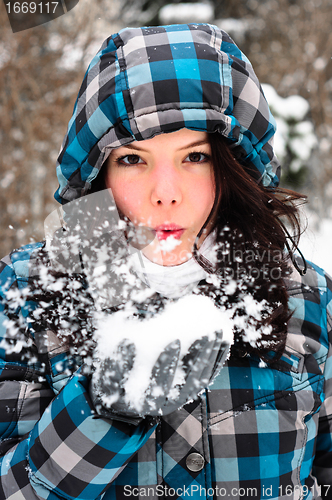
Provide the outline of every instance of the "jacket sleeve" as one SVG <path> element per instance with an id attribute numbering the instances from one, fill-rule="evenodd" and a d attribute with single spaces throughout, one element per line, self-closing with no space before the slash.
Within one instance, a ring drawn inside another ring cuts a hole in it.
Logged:
<path id="1" fill-rule="evenodd" d="M 23 360 L 19 348 L 21 340 L 15 344 L 15 338 L 10 332 L 15 314 L 23 330 L 27 314 L 22 303 L 10 314 L 6 313 L 6 301 L 9 295 L 14 298 L 19 285 L 12 266 L 6 261 L 0 269 L 0 331 L 1 335 L 0 352 L 0 497 L 8 500 L 65 499 L 82 499 L 91 500 L 99 498 L 121 471 L 132 456 L 146 442 L 153 430 L 153 426 L 143 420 L 139 426 L 97 418 L 88 393 L 89 380 L 78 372 L 71 376 L 57 396 L 38 370 L 37 359 Z"/>
<path id="2" fill-rule="evenodd" d="M 332 283 L 331 278 L 327 277 L 326 310 L 326 326 L 328 335 L 329 349 L 324 369 L 325 383 L 325 398 L 320 410 L 319 416 L 319 424 L 314 465 L 314 473 L 318 481 L 322 488 L 322 498 L 328 499 L 332 499 Z"/>

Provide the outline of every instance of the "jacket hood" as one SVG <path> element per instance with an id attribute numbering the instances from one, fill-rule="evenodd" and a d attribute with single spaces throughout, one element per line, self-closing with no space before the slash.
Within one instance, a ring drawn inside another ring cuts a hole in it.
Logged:
<path id="1" fill-rule="evenodd" d="M 257 181 L 265 186 L 274 187 L 278 185 L 280 166 L 273 152 L 272 139 L 276 129 L 275 122 L 251 64 L 227 33 L 215 26 L 207 24 L 189 24 L 156 27 L 126 28 L 106 39 L 89 66 L 80 89 L 57 162 L 57 174 L 60 185 L 54 197 L 63 204 L 85 195 L 111 150 L 136 140 L 145 140 L 161 133 L 170 132 L 183 128 L 222 134 L 227 139 L 237 158 Z"/>

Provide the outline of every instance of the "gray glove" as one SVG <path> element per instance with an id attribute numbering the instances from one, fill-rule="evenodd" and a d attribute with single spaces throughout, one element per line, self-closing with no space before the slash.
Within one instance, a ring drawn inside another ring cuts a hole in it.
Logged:
<path id="1" fill-rule="evenodd" d="M 180 341 L 176 340 L 167 346 L 159 356 L 152 370 L 150 377 L 150 383 L 144 394 L 144 399 L 138 410 L 131 403 L 126 400 L 124 387 L 130 371 L 134 364 L 136 350 L 134 345 L 125 340 L 119 344 L 116 360 L 108 358 L 101 363 L 93 375 L 90 386 L 90 396 L 98 414 L 104 417 L 123 421 L 137 425 L 145 416 L 160 416 L 169 414 L 190 401 L 197 398 L 199 393 L 211 382 L 223 364 L 228 352 L 229 344 L 223 341 L 221 332 L 217 332 L 215 337 L 212 341 L 205 337 L 195 341 L 190 347 L 187 354 L 180 361 Z M 176 368 L 180 364 L 184 372 L 184 379 L 180 385 L 174 385 L 174 380 Z"/>

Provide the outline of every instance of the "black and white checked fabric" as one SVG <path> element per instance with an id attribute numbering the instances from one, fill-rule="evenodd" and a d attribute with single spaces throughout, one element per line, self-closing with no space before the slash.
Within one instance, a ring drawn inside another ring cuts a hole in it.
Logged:
<path id="1" fill-rule="evenodd" d="M 1 262 L 0 275 L 1 353 L 0 364 L 0 437 L 0 498 L 12 500 L 61 499 L 84 499 L 123 500 L 128 497 L 143 498 L 202 498 L 211 500 L 223 497 L 242 498 L 314 499 L 331 498 L 332 470 L 332 365 L 331 346 L 332 320 L 332 280 L 320 269 L 310 264 L 306 275 L 302 278 L 295 270 L 288 283 L 290 306 L 294 313 L 289 325 L 286 349 L 281 359 L 272 365 L 263 367 L 254 356 L 230 359 L 209 388 L 198 400 L 163 418 L 153 426 L 144 421 L 139 426 L 93 418 L 94 412 L 88 393 L 88 380 L 77 370 L 68 353 L 54 348 L 55 338 L 48 356 L 49 374 L 46 378 L 38 357 L 24 361 L 13 351 L 4 351 L 3 344 L 10 333 L 10 323 L 4 311 L 9 290 L 13 299 L 17 288 L 24 290 L 28 285 L 29 274 L 33 272 L 33 260 L 41 245 L 35 244 L 17 251 Z M 195 452 L 205 460 L 202 470 L 192 471 L 187 465 L 187 456 Z M 22 317 L 22 328 L 27 324 L 32 304 L 20 302 L 14 314 Z"/>

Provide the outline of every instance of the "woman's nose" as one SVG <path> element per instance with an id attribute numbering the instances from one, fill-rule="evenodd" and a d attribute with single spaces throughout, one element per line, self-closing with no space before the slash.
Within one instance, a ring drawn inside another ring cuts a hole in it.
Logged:
<path id="1" fill-rule="evenodd" d="M 162 205 L 166 206 L 179 204 L 182 200 L 181 182 L 179 173 L 174 166 L 167 162 L 163 162 L 155 167 L 152 176 L 152 182 L 151 201 L 153 205 Z"/>

